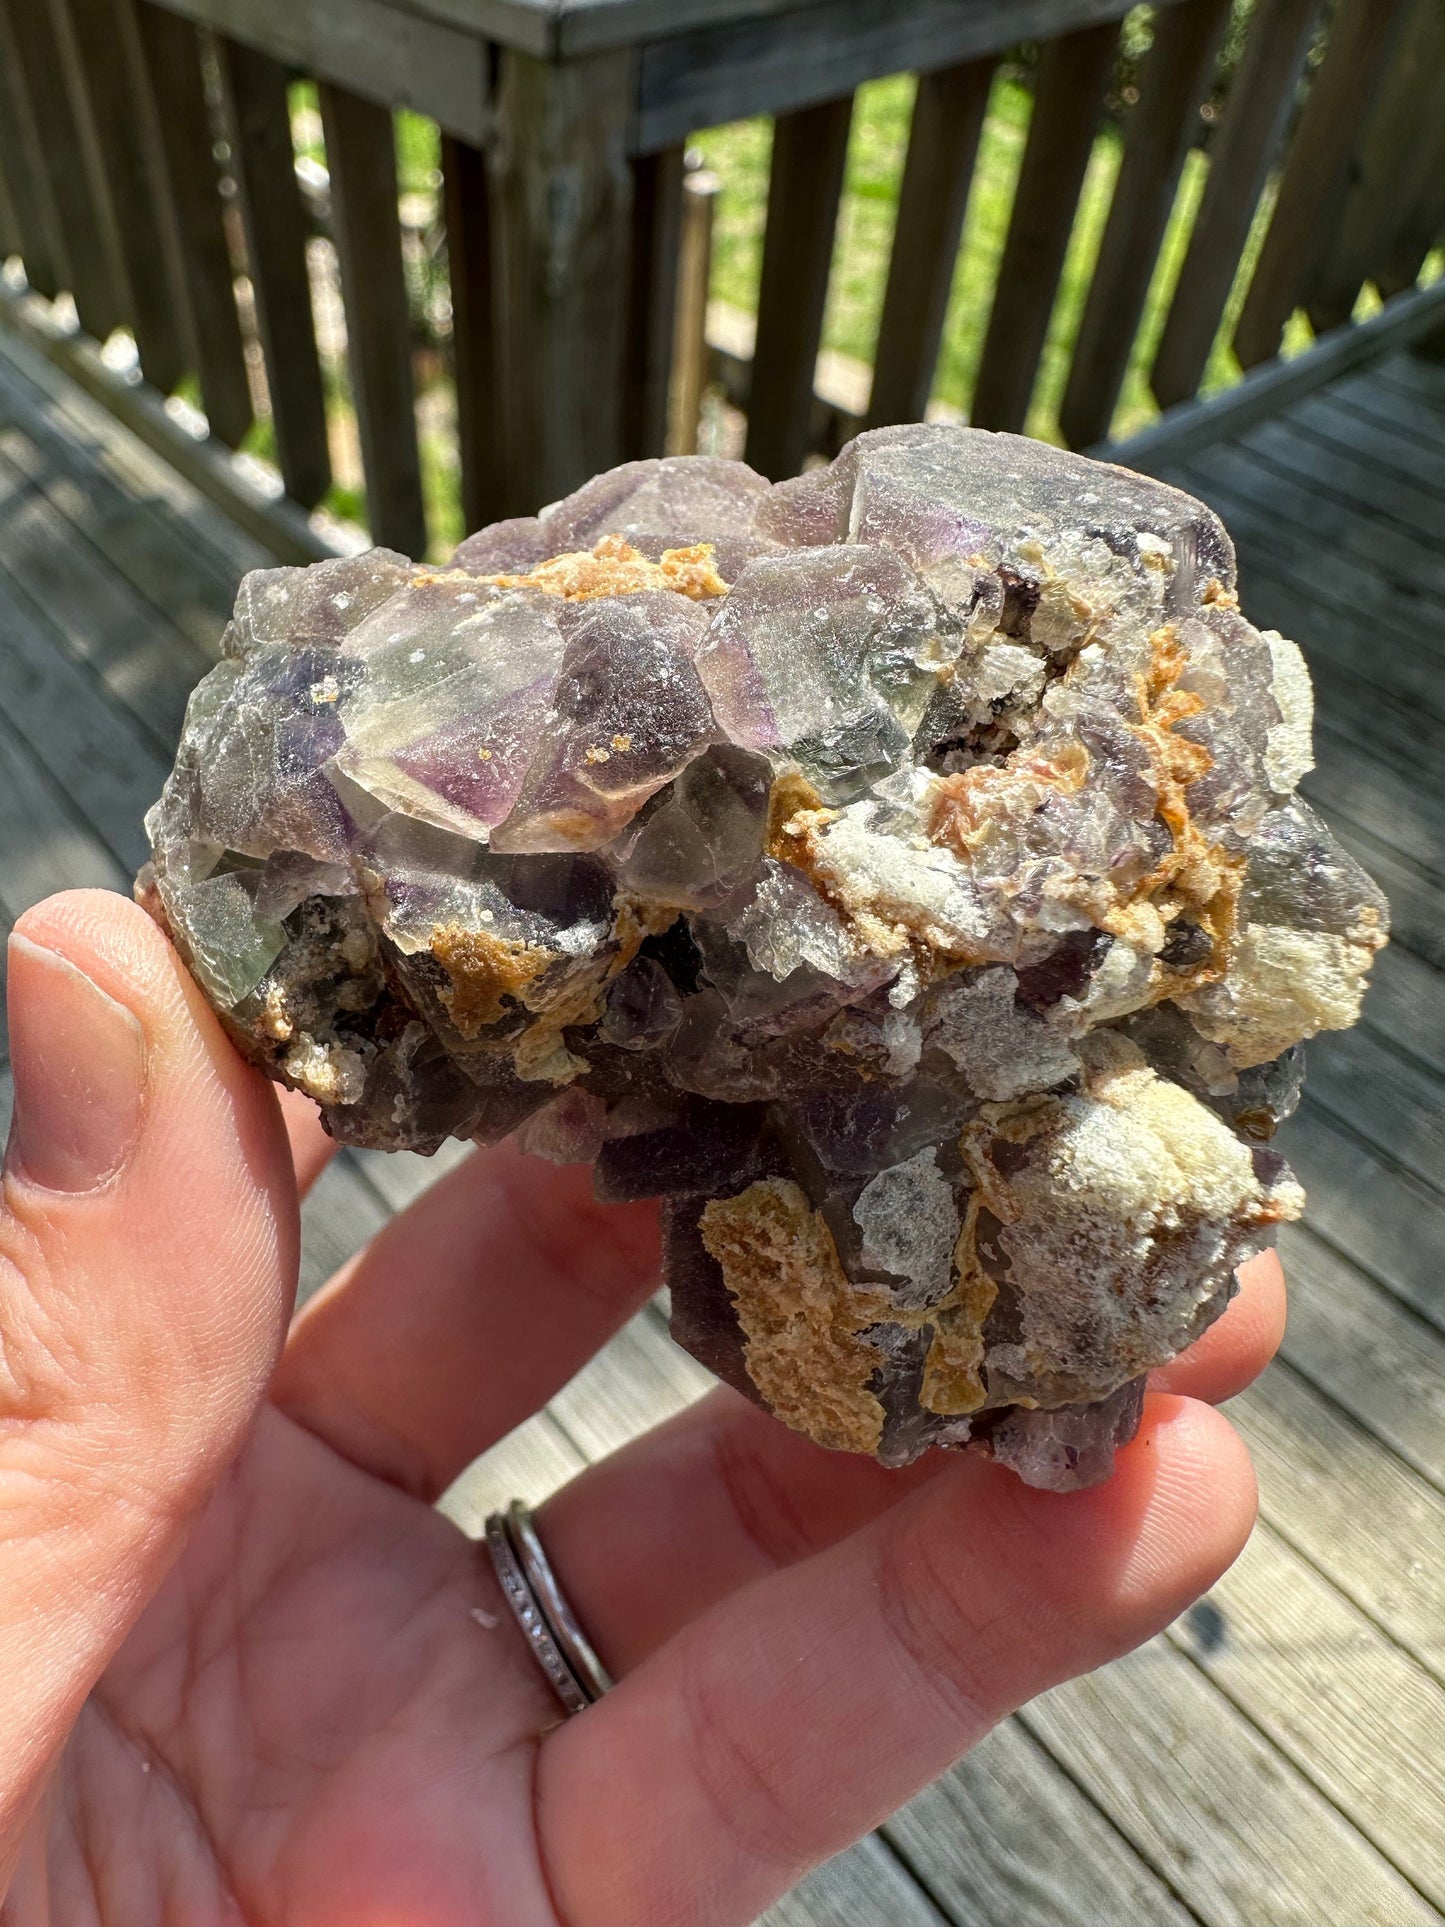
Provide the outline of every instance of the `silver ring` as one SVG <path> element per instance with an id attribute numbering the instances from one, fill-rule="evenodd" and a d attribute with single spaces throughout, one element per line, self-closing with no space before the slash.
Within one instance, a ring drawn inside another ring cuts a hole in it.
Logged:
<path id="1" fill-rule="evenodd" d="M 566 1601 L 538 1537 L 529 1509 L 515 1499 L 504 1513 L 492 1513 L 485 1522 L 485 1538 L 501 1590 L 535 1657 L 569 1714 L 579 1713 L 606 1693 L 612 1683 Z"/>

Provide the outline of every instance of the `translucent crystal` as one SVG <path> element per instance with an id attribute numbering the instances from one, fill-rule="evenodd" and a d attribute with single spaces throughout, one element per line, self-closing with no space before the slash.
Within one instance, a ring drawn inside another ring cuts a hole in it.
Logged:
<path id="1" fill-rule="evenodd" d="M 1161 484 L 1018 438 L 919 425 L 859 436 L 830 467 L 772 487 L 742 464 L 693 457 L 625 464 L 543 511 L 471 535 L 444 570 L 385 552 L 246 578 L 218 666 L 194 692 L 174 773 L 148 822 L 154 857 L 139 886 L 245 1054 L 312 1097 L 338 1139 L 428 1152 L 450 1135 L 593 1164 L 601 1198 L 660 1197 L 675 1336 L 721 1377 L 819 1443 L 902 1464 L 931 1446 L 978 1450 L 1033 1484 L 1062 1490 L 1102 1478 L 1139 1422 L 1145 1376 L 1198 1336 L 1228 1303 L 1234 1270 L 1302 1200 L 1270 1137 L 1298 1101 L 1303 1038 L 1352 1021 L 1386 922 L 1383 898 L 1293 790 L 1310 763 L 1310 685 L 1299 650 L 1239 614 L 1229 537 L 1209 509 Z"/>

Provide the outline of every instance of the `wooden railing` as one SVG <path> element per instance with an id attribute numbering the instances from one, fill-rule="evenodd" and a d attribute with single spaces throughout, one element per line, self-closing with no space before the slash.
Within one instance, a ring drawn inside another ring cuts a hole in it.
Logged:
<path id="1" fill-rule="evenodd" d="M 1001 61 L 1030 80 L 1033 108 L 966 413 L 982 427 L 1023 428 L 1102 117 L 1118 123 L 1121 156 L 1058 407 L 1058 432 L 1076 447 L 1107 441 L 1191 147 L 1203 148 L 1207 170 L 1147 374 L 1163 407 L 1195 396 L 1223 325 L 1244 369 L 1277 355 L 1288 318 L 1302 307 L 1317 330 L 1347 325 L 1367 282 L 1386 298 L 1411 287 L 1445 225 L 1445 6 L 1419 0 L 1160 0 L 1138 73 L 1119 87 L 1124 0 L 165 0 L 0 0 L 0 256 L 18 256 L 30 291 L 73 299 L 78 335 L 50 329 L 58 353 L 129 329 L 146 395 L 194 394 L 216 449 L 242 446 L 262 411 L 286 497 L 307 511 L 328 493 L 337 410 L 353 407 L 372 538 L 420 555 L 429 543 L 416 417 L 414 336 L 399 221 L 393 114 L 408 107 L 439 127 L 460 493 L 466 525 L 534 509 L 610 463 L 689 442 L 704 376 L 705 218 L 684 187 L 684 148 L 695 130 L 762 113 L 774 118 L 766 233 L 751 361 L 725 357 L 733 400 L 747 406 L 746 459 L 778 477 L 853 428 L 920 416 L 932 391 L 979 142 Z M 919 73 L 868 397 L 850 408 L 819 402 L 815 382 L 856 88 L 900 70 Z M 298 183 L 289 86 L 300 77 L 317 87 L 346 342 L 345 397 L 318 352 L 309 244 L 318 217 Z M 13 267 L 5 311 L 26 305 Z"/>

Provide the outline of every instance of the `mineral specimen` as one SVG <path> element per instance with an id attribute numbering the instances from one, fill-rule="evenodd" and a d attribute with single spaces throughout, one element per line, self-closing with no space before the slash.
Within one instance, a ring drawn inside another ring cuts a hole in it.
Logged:
<path id="1" fill-rule="evenodd" d="M 979 1448 L 1038 1486 L 1096 1481 L 1138 1424 L 1144 1375 L 1197 1337 L 1227 1304 L 1234 1270 L 1303 1199 L 1269 1137 L 1297 1100 L 1301 1039 L 1352 1020 L 1386 921 L 1382 896 L 1293 791 L 1310 764 L 1310 684 L 1298 649 L 1240 616 L 1229 537 L 1210 510 L 1165 486 L 1022 439 L 914 426 L 860 436 L 830 467 L 772 487 L 740 463 L 698 458 L 628 463 L 546 511 L 474 534 L 441 570 L 384 551 L 246 578 L 218 666 L 195 691 L 176 768 L 148 822 L 155 859 L 141 886 L 245 1054 L 312 1097 L 341 1141 L 431 1151 L 449 1135 L 590 1161 L 603 1199 L 661 1195 L 675 1336 L 723 1378 L 817 1441 L 901 1465 L 932 1444 Z"/>

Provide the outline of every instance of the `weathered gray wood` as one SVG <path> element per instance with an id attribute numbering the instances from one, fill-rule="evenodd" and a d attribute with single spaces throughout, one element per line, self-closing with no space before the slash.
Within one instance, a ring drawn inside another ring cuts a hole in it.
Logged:
<path id="1" fill-rule="evenodd" d="M 235 270 L 226 229 L 210 112 L 204 89 L 200 44 L 195 26 L 149 0 L 134 0 L 145 76 L 158 128 L 163 185 L 178 243 L 182 293 L 204 410 L 213 436 L 229 447 L 238 446 L 252 424 L 253 410 L 234 286 Z"/>
<path id="2" fill-rule="evenodd" d="M 1027 40 L 1052 40 L 1103 21 L 1117 21 L 1130 9 L 1119 0 L 912 0 L 905 9 L 892 0 L 810 0 L 766 19 L 744 19 L 644 44 L 640 55 L 637 145 L 644 152 L 687 137 L 694 130 L 760 112 L 785 113 L 849 94 L 869 79 L 901 71 L 934 69 L 998 53 Z"/>
<path id="3" fill-rule="evenodd" d="M 43 767 L 22 735 L 4 713 L 0 713 L 0 819 L 5 827 L 0 842 L 0 926 L 8 925 L 34 904 L 61 887 L 129 888 L 130 875 L 71 806 L 62 782 Z"/>
<path id="4" fill-rule="evenodd" d="M 600 1458 L 686 1406 L 709 1390 L 714 1382 L 710 1374 L 669 1340 L 659 1315 L 649 1307 L 635 1316 L 549 1403 L 549 1410 L 572 1442 L 591 1460 Z"/>
<path id="5" fill-rule="evenodd" d="M 1352 146 L 1370 102 L 1401 11 L 1402 0 L 1345 0 L 1333 19 L 1325 55 L 1316 74 L 1291 145 L 1263 246 L 1232 339 L 1241 364 L 1249 369 L 1277 354 L 1286 321 L 1305 295 L 1307 279 L 1339 213 Z"/>
<path id="6" fill-rule="evenodd" d="M 67 657 L 12 583 L 0 573 L 0 710 L 33 746 L 36 756 L 119 863 L 133 873 L 145 859 L 148 849 L 140 822 L 168 773 L 169 761 L 137 722 L 107 702 L 88 675 Z"/>
<path id="7" fill-rule="evenodd" d="M 327 83 L 318 88 L 330 179 L 333 232 L 339 260 L 347 329 L 347 356 L 364 470 L 368 527 L 374 542 L 418 558 L 425 554 L 427 539 L 416 424 L 410 319 L 397 209 L 398 191 L 393 123 L 389 110 Z"/>
<path id="8" fill-rule="evenodd" d="M 0 557 L 11 581 L 32 607 L 41 609 L 74 658 L 89 664 L 111 696 L 137 719 L 163 754 L 173 748 L 191 688 L 214 660 L 181 633 L 92 549 L 40 488 L 6 458 L 0 436 L 0 522 L 5 530 Z"/>
<path id="9" fill-rule="evenodd" d="M 1166 412 L 1159 422 L 1108 449 L 1108 457 L 1150 473 L 1163 463 L 1182 461 L 1202 446 L 1238 434 L 1245 426 L 1281 409 L 1294 398 L 1312 391 L 1352 370 L 1428 335 L 1445 321 L 1445 283 L 1437 283 L 1399 296 L 1369 320 L 1330 332 L 1304 354 L 1252 368 L 1238 384 L 1207 401 L 1184 402 Z"/>
<path id="10" fill-rule="evenodd" d="M 278 463 L 289 496 L 308 509 L 318 502 L 330 483 L 325 401 L 315 335 L 306 258 L 306 218 L 297 186 L 284 69 L 267 56 L 219 35 L 214 43 L 226 102 L 233 171 L 238 185 L 258 329 L 263 350 Z"/>
<path id="11" fill-rule="evenodd" d="M 1131 1927 L 1185 1927 L 1197 1918 L 1166 1886 L 1018 1720 L 1009 1720 L 988 1736 L 974 1751 L 885 1825 L 884 1834 L 957 1927 L 1061 1927 L 1068 1923 L 1122 1922 Z"/>
<path id="12" fill-rule="evenodd" d="M 301 1206 L 302 1249 L 297 1301 L 298 1310 L 390 1217 L 388 1207 L 344 1149 L 329 1164 Z"/>
<path id="13" fill-rule="evenodd" d="M 1445 1665 L 1445 1637 L 1437 1604 L 1445 1584 L 1445 1496 L 1408 1468 L 1374 1436 L 1288 1367 L 1276 1366 L 1230 1408 L 1230 1416 L 1248 1442 L 1260 1481 L 1262 1515 L 1271 1527 L 1438 1680 Z"/>
<path id="14" fill-rule="evenodd" d="M 412 1153 L 353 1150 L 352 1157 L 371 1185 L 395 1212 L 405 1209 L 441 1178 L 472 1154 L 471 1145 L 448 1140 L 431 1157 L 423 1157 Z"/>
<path id="15" fill-rule="evenodd" d="M 1348 322 L 1363 283 L 1389 260 L 1418 195 L 1432 187 L 1430 133 L 1439 117 L 1445 117 L 1445 11 L 1436 0 L 1410 0 L 1353 154 L 1339 214 L 1307 284 L 1305 308 L 1316 331 Z"/>
<path id="16" fill-rule="evenodd" d="M 177 240 L 165 192 L 155 105 L 143 69 L 135 0 L 51 0 L 52 14 L 66 55 L 72 106 L 93 139 L 97 214 L 109 231 L 125 310 L 145 378 L 163 394 L 175 388 L 188 364 Z"/>
<path id="17" fill-rule="evenodd" d="M 1033 111 L 970 411 L 971 422 L 986 429 L 1023 430 L 1107 85 L 1116 55 L 1117 27 L 1111 22 L 1050 42 L 1040 57 Z"/>
<path id="18" fill-rule="evenodd" d="M 1189 0 L 1161 14 L 1139 78 L 1139 97 L 1128 118 L 1120 167 L 1075 346 L 1060 411 L 1060 423 L 1069 445 L 1080 449 L 1106 436 L 1116 408 L 1186 156 L 1200 126 L 1197 110 L 1208 91 L 1232 0 Z"/>
<path id="19" fill-rule="evenodd" d="M 621 392 L 628 278 L 619 265 L 631 258 L 632 178 L 626 152 L 633 97 L 633 60 L 626 54 L 609 54 L 556 69 L 523 54 L 504 53 L 489 170 L 498 288 L 498 364 L 503 424 L 502 495 L 506 513 L 531 513 L 622 458 Z"/>
<path id="20" fill-rule="evenodd" d="M 888 1927 L 951 1927 L 947 1917 L 936 1908 L 878 1836 L 871 1835 L 817 1869 L 760 1917 L 755 1927 L 856 1927 L 860 1921 L 888 1922 Z"/>
<path id="21" fill-rule="evenodd" d="M 684 176 L 679 254 L 679 267 L 672 378 L 669 400 L 668 452 L 678 454 L 697 453 L 704 390 L 708 379 L 710 358 L 707 325 L 716 205 L 721 182 L 715 174 L 699 168 L 688 171 Z"/>
<path id="22" fill-rule="evenodd" d="M 472 1537 L 481 1537 L 487 1516 L 518 1497 L 528 1506 L 536 1507 L 588 1463 L 569 1440 L 546 1411 L 535 1415 L 484 1454 L 454 1481 L 438 1503 L 440 1508 Z"/>
<path id="23" fill-rule="evenodd" d="M 1292 1369 L 1320 1389 L 1365 1432 L 1381 1442 L 1436 1489 L 1445 1491 L 1445 1338 L 1306 1225 L 1282 1227 L 1279 1244 L 1290 1292 L 1289 1317 L 1282 1355 Z M 1400 1546 L 1400 1557 L 1414 1557 L 1409 1541 Z M 1340 1481 L 1345 1503 L 1349 1501 L 1348 1480 Z M 1432 1602 L 1423 1596 L 1419 1604 L 1428 1611 Z"/>
<path id="24" fill-rule="evenodd" d="M 40 147 L 31 99 L 22 74 L 7 8 L 0 6 L 0 171 L 4 172 L 20 249 L 30 285 L 52 300 L 68 279 L 58 217 Z"/>
<path id="25" fill-rule="evenodd" d="M 1420 784 L 1414 772 L 1400 767 L 1397 761 L 1352 741 L 1344 724 L 1327 711 L 1316 726 L 1317 767 L 1301 785 L 1304 795 L 1318 808 L 1326 808 L 1381 839 L 1435 877 L 1445 876 L 1445 801 Z"/>
<path id="26" fill-rule="evenodd" d="M 1445 1079 L 1445 981 L 1423 960 L 1397 945 L 1377 956 L 1364 1009 L 1364 1023 L 1389 1040 L 1398 1049 L 1428 1068 L 1437 1076 Z"/>
<path id="27" fill-rule="evenodd" d="M 172 467 L 204 495 L 223 506 L 237 526 L 265 545 L 274 559 L 305 563 L 335 552 L 330 542 L 312 530 L 296 505 L 276 498 L 233 462 L 231 451 L 209 438 L 199 440 L 171 417 L 162 399 L 143 383 L 131 382 L 110 367 L 97 344 L 59 324 L 53 315 L 38 310 L 33 297 L 17 297 L 0 287 L 0 326 L 13 330 L 38 349 L 152 449 L 161 452 Z"/>
<path id="28" fill-rule="evenodd" d="M 1089 1786 L 1110 1820 L 1177 1891 L 1187 1895 L 1191 1912 L 1209 1927 L 1302 1927 L 1305 1922 L 1347 1921 L 1359 1927 L 1438 1927 L 1438 1914 L 1288 1761 L 1168 1641 L 1156 1640 L 1137 1653 L 1034 1703 L 1020 1717 L 1070 1773 Z"/>
<path id="29" fill-rule="evenodd" d="M 853 99 L 849 96 L 779 117 L 775 123 L 758 310 L 758 324 L 751 379 L 745 459 L 762 473 L 776 479 L 798 473 L 808 452 L 815 368 L 820 345 L 838 210 L 846 162 Z"/>
<path id="30" fill-rule="evenodd" d="M 684 150 L 678 145 L 633 161 L 633 211 L 628 320 L 623 370 L 622 423 L 623 449 L 629 460 L 661 455 L 665 453 L 676 319 L 681 236 Z"/>
<path id="31" fill-rule="evenodd" d="M 503 512 L 498 484 L 501 441 L 496 375 L 496 346 L 492 312 L 493 276 L 485 158 L 480 149 L 445 135 L 442 144 L 443 195 L 452 314 L 452 356 L 457 405 L 462 514 L 468 533 L 500 517 Z"/>
<path id="32" fill-rule="evenodd" d="M 1416 284 L 1425 260 L 1445 229 L 1445 112 L 1437 105 L 1409 143 L 1417 156 L 1410 183 L 1405 189 L 1389 245 L 1379 251 L 1372 269 L 1372 277 L 1381 296 L 1392 297 Z"/>
<path id="33" fill-rule="evenodd" d="M 1279 1146 L 1298 1173 L 1310 1196 L 1310 1227 L 1438 1329 L 1445 1329 L 1445 1284 L 1440 1275 L 1435 1230 L 1439 1215 L 1438 1193 L 1390 1161 L 1318 1107 L 1307 1102 L 1280 1132 Z"/>
<path id="34" fill-rule="evenodd" d="M 1289 413 L 1288 422 L 1327 444 L 1341 445 L 1368 467 L 1377 467 L 1397 479 L 1412 481 L 1419 490 L 1437 497 L 1445 511 L 1445 437 L 1421 432 L 1430 425 L 1422 416 L 1418 401 L 1367 377 L 1338 384 L 1327 391 L 1296 404 Z"/>
<path id="35" fill-rule="evenodd" d="M 1268 456 L 1275 464 L 1308 480 L 1327 499 L 1368 504 L 1372 516 L 1388 518 L 1418 536 L 1437 551 L 1445 547 L 1445 503 L 1426 486 L 1393 476 L 1386 468 L 1362 458 L 1338 441 L 1329 447 L 1285 418 L 1258 424 L 1240 439 L 1243 447 Z"/>
<path id="36" fill-rule="evenodd" d="M 1445 1803 L 1437 1797 L 1445 1774 L 1445 1689 L 1421 1664 L 1377 1636 L 1369 1621 L 1266 1529 L 1257 1531 L 1241 1558 L 1209 1594 L 1209 1603 L 1223 1619 L 1222 1634 L 1212 1621 L 1205 1637 L 1191 1637 L 1187 1620 L 1172 1635 L 1212 1680 L 1434 1905 L 1445 1905 Z M 1445 1515 L 1438 1506 L 1431 1515 L 1438 1540 Z"/>
<path id="37" fill-rule="evenodd" d="M 1257 8 L 1241 63 L 1232 81 L 1222 123 L 1209 150 L 1209 172 L 1150 375 L 1151 388 L 1166 409 L 1195 395 L 1208 363 L 1271 162 L 1281 143 L 1321 0 L 1266 0 Z"/>
<path id="38" fill-rule="evenodd" d="M 67 280 L 83 329 L 102 342 L 126 319 L 113 240 L 98 203 L 93 167 L 100 164 L 73 103 L 62 44 L 47 0 L 0 0 L 0 10 L 7 12 L 15 60 L 15 83 L 27 91 L 38 139 L 38 148 L 63 242 Z"/>
<path id="39" fill-rule="evenodd" d="M 930 394 L 996 61 L 990 56 L 919 76 L 877 342 L 867 427 L 922 419 Z"/>
<path id="40" fill-rule="evenodd" d="M 461 20 L 459 30 L 437 19 L 434 9 L 383 0 L 225 0 L 170 0 L 172 10 L 301 72 L 387 106 L 412 108 L 435 119 L 445 131 L 478 145 L 486 136 L 489 86 L 488 47 L 476 15 Z"/>

